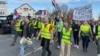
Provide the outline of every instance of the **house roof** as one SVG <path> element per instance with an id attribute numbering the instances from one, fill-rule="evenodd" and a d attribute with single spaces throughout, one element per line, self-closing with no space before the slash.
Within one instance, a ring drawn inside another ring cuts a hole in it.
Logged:
<path id="1" fill-rule="evenodd" d="M 25 5 L 27 5 L 32 9 L 33 9 L 34 12 L 36 10 L 32 8 L 28 3 L 25 3 L 23 4 L 17 8 L 15 9 L 17 9 Z"/>
<path id="2" fill-rule="evenodd" d="M 41 12 L 40 11 L 42 10 L 38 10 L 35 14 L 36 15 L 41 15 Z"/>

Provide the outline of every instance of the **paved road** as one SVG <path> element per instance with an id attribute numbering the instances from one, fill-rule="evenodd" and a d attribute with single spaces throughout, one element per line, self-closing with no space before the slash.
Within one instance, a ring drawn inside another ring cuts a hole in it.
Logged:
<path id="1" fill-rule="evenodd" d="M 0 56 L 18 56 L 19 52 L 19 39 L 21 38 L 18 38 L 17 43 L 16 45 L 12 47 L 13 46 L 10 46 L 12 42 L 13 37 L 10 35 L 0 35 Z M 96 56 L 96 48 L 95 44 L 90 43 L 90 45 L 88 49 L 88 52 L 87 53 L 83 52 L 82 51 L 81 42 L 80 44 L 80 48 L 78 51 L 77 49 L 73 47 L 73 46 L 72 44 L 71 52 L 71 56 Z M 30 54 L 32 51 L 30 48 L 27 49 L 25 53 L 26 56 L 41 56 L 41 53 L 42 51 L 40 47 L 40 41 L 34 41 L 35 44 L 37 49 L 37 52 Z M 56 48 L 56 44 L 52 44 L 50 47 L 50 48 L 52 51 L 52 56 L 59 56 L 59 52 L 60 50 Z"/>

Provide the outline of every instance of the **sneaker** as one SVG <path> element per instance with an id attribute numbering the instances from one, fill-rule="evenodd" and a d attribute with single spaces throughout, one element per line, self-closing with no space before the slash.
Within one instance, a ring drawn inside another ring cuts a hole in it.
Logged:
<path id="1" fill-rule="evenodd" d="M 16 35 L 11 35 L 14 37 Z"/>
<path id="2" fill-rule="evenodd" d="M 33 37 L 34 40 L 37 38 Z"/>
<path id="3" fill-rule="evenodd" d="M 77 45 L 74 45 L 74 47 L 77 47 Z"/>
<path id="4" fill-rule="evenodd" d="M 51 52 L 47 54 L 49 55 L 46 56 L 51 56 L 52 53 Z"/>
<path id="5" fill-rule="evenodd" d="M 100 54 L 96 55 L 99 56 L 100 56 Z"/>
<path id="6" fill-rule="evenodd" d="M 60 46 L 57 46 L 58 49 L 60 49 Z"/>
<path id="7" fill-rule="evenodd" d="M 79 48 L 78 44 L 76 48 L 79 49 Z"/>
<path id="8" fill-rule="evenodd" d="M 14 43 L 12 44 L 11 45 L 11 46 L 15 46 L 15 43 Z"/>

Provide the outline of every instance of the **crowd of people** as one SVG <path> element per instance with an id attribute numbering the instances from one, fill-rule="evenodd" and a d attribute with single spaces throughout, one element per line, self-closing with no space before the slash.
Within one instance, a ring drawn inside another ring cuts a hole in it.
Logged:
<path id="1" fill-rule="evenodd" d="M 58 45 L 57 46 L 58 49 L 60 49 L 60 53 L 59 56 L 65 56 L 65 49 L 67 52 L 66 56 L 70 56 L 71 52 L 71 47 L 73 43 L 74 45 L 74 47 L 78 49 L 80 48 L 79 45 L 81 39 L 82 41 L 83 52 L 87 52 L 88 50 L 89 42 L 96 43 L 97 49 L 97 56 L 100 56 L 100 20 L 96 21 L 91 20 L 89 21 L 77 21 L 73 20 L 69 21 L 70 20 L 65 19 L 62 17 L 56 18 L 52 18 L 54 17 L 50 18 L 46 17 L 42 18 L 38 17 L 40 18 L 34 18 L 32 19 L 28 17 L 24 18 L 26 19 L 21 20 L 21 18 L 16 18 L 16 19 L 12 21 L 12 33 L 14 33 L 14 42 L 13 40 L 12 45 L 13 47 L 16 43 L 16 41 L 19 35 L 21 37 L 20 40 L 21 38 L 20 43 L 20 56 L 24 56 L 25 51 L 27 47 L 31 47 L 33 51 L 33 53 L 36 49 L 36 48 L 33 41 L 35 41 L 32 39 L 39 40 L 40 38 L 41 42 L 42 50 L 43 50 L 42 52 L 42 56 L 52 56 L 53 51 L 52 53 L 51 51 L 50 48 L 50 43 L 55 44 L 56 41 Z M 48 53 L 48 55 L 46 55 L 46 50 Z M 73 34 L 73 38 L 72 36 Z M 74 42 L 73 40 L 74 38 Z"/>

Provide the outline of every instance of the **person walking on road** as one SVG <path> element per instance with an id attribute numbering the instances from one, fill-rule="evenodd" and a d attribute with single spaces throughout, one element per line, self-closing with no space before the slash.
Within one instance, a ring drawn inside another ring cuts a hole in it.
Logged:
<path id="1" fill-rule="evenodd" d="M 96 27 L 96 38 L 97 50 L 97 56 L 100 56 L 100 21 L 99 19 L 98 24 Z"/>
<path id="2" fill-rule="evenodd" d="M 74 21 L 74 23 L 72 27 L 74 40 L 74 48 L 75 46 L 78 50 L 79 48 L 79 39 L 78 35 L 80 26 L 78 25 L 78 21 Z"/>
<path id="3" fill-rule="evenodd" d="M 57 25 L 57 30 L 58 32 L 57 33 L 58 37 L 57 35 L 58 39 L 58 44 L 57 48 L 60 48 L 61 40 L 61 30 L 63 26 L 63 19 L 61 18 L 59 18 L 59 21 Z"/>
<path id="4" fill-rule="evenodd" d="M 22 29 L 21 31 L 20 27 L 22 23 L 23 22 L 19 19 L 21 18 L 16 18 L 15 27 L 15 31 L 14 40 L 12 44 L 10 45 L 14 46 L 16 42 L 16 41 L 19 36 L 22 37 Z"/>
<path id="5" fill-rule="evenodd" d="M 68 22 L 64 22 L 64 28 L 63 26 L 62 31 L 61 35 L 62 33 L 61 37 L 62 35 L 61 41 L 61 45 L 60 56 L 66 56 L 70 56 L 71 44 L 71 36 L 72 32 L 71 34 L 72 30 L 72 29 L 69 23 Z M 66 55 L 65 55 L 65 51 L 67 48 L 67 52 Z"/>
<path id="6" fill-rule="evenodd" d="M 33 41 L 32 35 L 34 31 L 33 25 L 29 22 L 29 18 L 25 18 L 24 21 L 24 23 L 21 27 L 23 35 L 23 36 L 20 42 L 20 56 L 24 56 L 25 50 L 27 47 L 31 47 L 34 53 L 35 49 L 35 47 Z"/>
<path id="7" fill-rule="evenodd" d="M 83 21 L 83 24 L 80 26 L 79 37 L 83 38 L 82 39 L 82 44 L 84 53 L 85 52 L 87 52 L 87 49 L 89 45 L 89 42 L 92 41 L 93 36 L 92 33 L 91 28 L 87 21 Z M 91 38 L 90 36 L 91 34 Z"/>
<path id="8" fill-rule="evenodd" d="M 41 40 L 42 38 L 41 44 L 43 51 L 42 52 L 42 56 L 45 56 L 45 53 L 46 54 L 46 50 L 48 53 L 48 55 L 46 55 L 46 56 L 50 56 L 51 56 L 51 52 L 49 46 L 50 48 L 50 43 L 53 43 L 53 29 L 51 28 L 53 28 L 51 24 L 49 22 L 49 18 L 47 17 L 44 18 L 44 23 L 43 23 L 40 31 L 37 37 L 37 41 L 38 40 L 40 35 L 41 35 Z"/>

